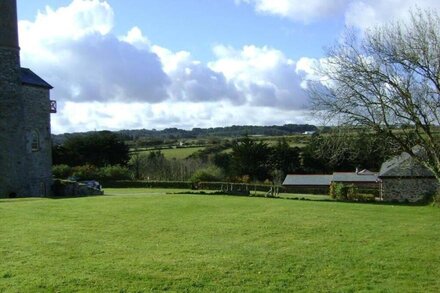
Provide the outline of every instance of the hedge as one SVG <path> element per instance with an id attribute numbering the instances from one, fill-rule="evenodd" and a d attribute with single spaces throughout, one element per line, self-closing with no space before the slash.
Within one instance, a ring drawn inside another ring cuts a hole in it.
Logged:
<path id="1" fill-rule="evenodd" d="M 188 181 L 139 181 L 121 180 L 116 181 L 103 181 L 99 183 L 105 188 L 166 188 L 187 189 L 194 189 L 193 183 Z"/>

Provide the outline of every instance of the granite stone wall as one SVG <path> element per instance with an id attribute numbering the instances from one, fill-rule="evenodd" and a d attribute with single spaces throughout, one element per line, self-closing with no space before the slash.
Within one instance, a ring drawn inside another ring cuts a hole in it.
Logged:
<path id="1" fill-rule="evenodd" d="M 435 193 L 439 185 L 438 181 L 434 178 L 399 178 L 382 178 L 381 189 L 381 196 L 384 201 L 414 202 L 423 201 L 426 197 Z"/>
<path id="2" fill-rule="evenodd" d="M 11 195 L 22 195 L 26 194 L 26 185 L 25 148 L 25 140 L 23 119 L 24 115 L 23 101 L 21 93 L 20 71 L 19 64 L 19 53 L 18 49 L 7 47 L 0 47 L 0 197 L 7 197 Z"/>
<path id="3" fill-rule="evenodd" d="M 22 89 L 22 93 L 24 101 L 24 115 L 26 146 L 26 160 L 28 183 L 28 192 L 27 196 L 50 196 L 52 181 L 52 150 L 51 141 L 50 118 L 50 93 L 48 89 L 29 85 L 23 85 Z M 38 139 L 38 149 L 32 149 L 32 142 L 36 135 Z"/>

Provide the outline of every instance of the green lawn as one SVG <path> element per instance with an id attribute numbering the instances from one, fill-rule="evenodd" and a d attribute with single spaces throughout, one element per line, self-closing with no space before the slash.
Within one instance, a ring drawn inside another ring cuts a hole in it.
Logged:
<path id="1" fill-rule="evenodd" d="M 130 189 L 108 189 L 103 197 L 64 199 L 34 199 L 0 200 L 0 292 L 148 292 L 152 291 L 197 292 L 240 292 L 249 291 L 296 292 L 300 291 L 315 292 L 440 292 L 440 209 L 432 207 L 420 207 L 340 203 L 329 201 L 305 201 L 259 198 L 191 195 L 166 195 L 164 190 Z"/>

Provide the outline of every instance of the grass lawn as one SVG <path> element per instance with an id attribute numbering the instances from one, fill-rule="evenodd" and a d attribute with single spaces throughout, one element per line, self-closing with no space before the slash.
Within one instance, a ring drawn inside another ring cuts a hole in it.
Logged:
<path id="1" fill-rule="evenodd" d="M 440 208 L 340 203 L 329 201 L 304 201 L 245 197 L 186 195 L 165 195 L 165 190 L 129 189 L 106 189 L 106 196 L 68 199 L 32 199 L 0 200 L 0 292 L 114 292 L 187 291 L 222 292 L 265 291 L 347 292 L 369 291 L 380 292 L 440 292 Z"/>

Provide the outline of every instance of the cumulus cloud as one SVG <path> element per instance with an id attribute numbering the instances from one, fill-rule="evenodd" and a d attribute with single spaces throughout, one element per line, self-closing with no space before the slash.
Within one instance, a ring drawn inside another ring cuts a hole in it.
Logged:
<path id="1" fill-rule="evenodd" d="M 137 35 L 136 28 L 128 33 L 125 39 L 120 40 L 112 34 L 114 12 L 108 3 L 95 0 L 89 1 L 75 0 L 68 6 L 53 10 L 47 7 L 45 12 L 40 12 L 34 22 L 26 21 L 20 22 L 20 38 L 22 50 L 22 63 L 33 68 L 38 69 L 38 73 L 55 85 L 54 94 L 62 101 L 70 100 L 79 101 L 135 101 L 158 102 L 167 98 L 166 88 L 170 82 L 168 77 L 163 71 L 161 62 L 157 55 L 146 48 L 142 49 L 130 44 L 129 41 L 139 44 L 147 41 Z"/>
<path id="2" fill-rule="evenodd" d="M 440 1 L 436 0 L 383 0 L 379 1 L 375 0 L 311 0 L 307 1 L 299 0 L 234 0 L 238 4 L 243 3 L 253 5 L 258 13 L 275 15 L 306 23 L 318 21 L 331 17 L 344 17 L 346 24 L 360 28 L 365 29 L 374 25 L 383 23 L 393 19 L 400 19 L 408 17 L 408 11 L 417 7 L 423 9 L 440 9 Z"/>
<path id="3" fill-rule="evenodd" d="M 345 13 L 345 21 L 347 25 L 357 27 L 361 29 L 366 29 L 372 26 L 386 23 L 390 21 L 405 20 L 409 18 L 409 11 L 415 9 L 420 9 L 435 10 L 440 9 L 440 1 L 436 0 L 420 0 L 416 1 L 412 0 L 390 0 L 376 1 L 371 0 L 367 1 L 351 1 L 348 6 Z"/>
<path id="4" fill-rule="evenodd" d="M 311 0 L 307 1 L 301 0 L 236 0 L 236 3 L 244 3 L 253 5 L 258 13 L 272 14 L 291 19 L 295 21 L 300 21 L 306 23 L 333 16 L 340 14 L 345 5 L 351 1 L 349 0 L 328 0 L 324 1 L 320 0 Z"/>
<path id="5" fill-rule="evenodd" d="M 255 6 L 256 11 L 261 13 L 277 15 L 306 23 L 325 17 L 330 17 L 339 14 L 342 8 L 350 1 L 348 0 L 329 0 L 325 1 L 319 0 L 311 0 L 307 1 L 301 0 L 236 0 L 236 3 L 242 3 L 251 4 Z"/>
<path id="6" fill-rule="evenodd" d="M 39 13 L 33 21 L 26 20 L 19 23 L 22 61 L 23 66 L 30 67 L 55 87 L 51 96 L 58 101 L 59 113 L 53 117 L 53 132 L 101 129 L 138 128 L 143 127 L 158 128 L 172 126 L 179 127 L 212 126 L 249 123 L 261 124 L 295 122 L 291 111 L 298 111 L 300 118 L 307 104 L 303 80 L 307 73 L 279 50 L 267 47 L 246 46 L 241 49 L 220 45 L 213 48 L 215 59 L 206 63 L 198 60 L 188 51 L 173 51 L 153 43 L 138 27 L 134 27 L 122 36 L 116 36 L 113 31 L 115 14 L 108 2 L 99 0 L 73 0 L 68 6 L 55 9 L 48 7 Z M 250 113 L 250 117 L 242 113 Z"/>
<path id="7" fill-rule="evenodd" d="M 214 71 L 205 64 L 193 59 L 190 53 L 185 51 L 181 51 L 174 53 L 167 49 L 159 46 L 154 46 L 152 50 L 157 53 L 160 57 L 164 66 L 164 69 L 172 80 L 172 84 L 169 88 L 170 97 L 175 101 L 210 102 L 221 100 L 228 100 L 234 104 L 240 104 L 244 101 L 234 83 L 227 80 L 222 72 Z"/>
<path id="8" fill-rule="evenodd" d="M 307 105 L 307 99 L 304 89 L 301 85 L 304 75 L 301 71 L 297 71 L 297 63 L 284 55 L 281 51 L 267 47 L 245 46 L 240 51 L 233 48 L 219 45 L 213 49 L 217 59 L 208 65 L 214 70 L 223 73 L 229 81 L 233 82 L 246 99 L 248 103 L 258 106 L 267 106 L 294 109 L 304 109 Z"/>
<path id="9" fill-rule="evenodd" d="M 144 128 L 151 129 L 162 129 L 172 127 L 191 129 L 195 127 L 214 127 L 236 125 L 281 125 L 287 123 L 317 123 L 309 115 L 307 111 L 301 110 L 295 110 L 287 111 L 270 107 L 260 107 L 249 105 L 243 105 L 231 107 L 229 103 L 224 101 L 219 101 L 210 103 L 203 103 L 183 102 L 169 103 L 165 102 L 153 104 L 139 103 L 104 103 L 100 102 L 86 103 L 67 102 L 61 111 L 65 114 L 54 116 L 53 132 L 58 133 L 80 131 L 92 131 L 98 129 L 106 129 L 111 130 Z"/>

